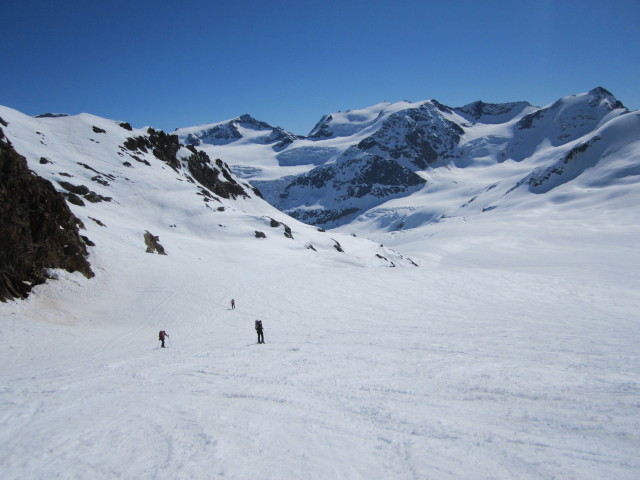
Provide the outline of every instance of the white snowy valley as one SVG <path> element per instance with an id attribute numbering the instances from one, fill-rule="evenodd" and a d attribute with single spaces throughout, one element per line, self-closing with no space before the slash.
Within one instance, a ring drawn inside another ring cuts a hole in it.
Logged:
<path id="1" fill-rule="evenodd" d="M 366 217 L 326 232 L 286 216 L 255 195 L 208 199 L 184 170 L 171 168 L 149 152 L 120 149 L 128 138 L 145 134 L 145 129 L 127 131 L 113 121 L 87 115 L 59 118 L 33 118 L 2 106 L 3 131 L 34 172 L 59 187 L 60 180 L 83 185 L 112 200 L 71 206 L 93 244 L 88 256 L 95 278 L 55 270 L 56 279 L 35 287 L 27 299 L 0 303 L 0 476 L 4 479 L 534 479 L 640 479 L 640 193 L 637 172 L 597 186 L 589 171 L 541 196 L 522 189 L 512 192 L 513 206 L 421 223 L 402 230 L 379 229 Z M 434 174 L 423 191 L 376 207 L 386 213 L 429 203 L 458 205 L 477 192 L 496 166 L 487 170 L 452 168 Z M 619 142 L 600 155 L 616 171 L 640 171 L 637 141 L 625 150 Z M 144 231 L 157 236 L 167 255 L 145 252 Z M 638 137 L 638 116 L 632 112 L 618 122 Z M 522 177 L 522 162 L 503 163 L 515 179 Z M 254 320 L 262 319 L 266 344 L 257 344 Z M 170 334 L 163 349 L 157 339 L 160 329 Z M 190 152 L 182 147 L 176 157 L 182 162 Z"/>

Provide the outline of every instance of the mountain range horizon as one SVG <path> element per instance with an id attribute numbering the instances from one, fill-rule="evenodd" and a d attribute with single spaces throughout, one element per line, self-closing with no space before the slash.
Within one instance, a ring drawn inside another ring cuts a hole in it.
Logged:
<path id="1" fill-rule="evenodd" d="M 603 87 L 596 87 L 588 92 L 564 97 L 546 106 L 536 107 L 525 101 L 494 104 L 477 101 L 461 107 L 449 107 L 435 100 L 416 102 L 380 103 L 363 109 L 341 111 L 324 115 L 306 136 L 298 136 L 245 114 L 234 119 L 175 130 L 181 141 L 207 151 L 210 155 L 226 158 L 234 172 L 260 189 L 271 204 L 300 220 L 325 227 L 338 227 L 365 215 L 372 215 L 375 208 L 388 201 L 424 190 L 430 179 L 435 180 L 435 172 L 451 166 L 461 169 L 477 166 L 508 166 L 511 160 L 521 166 L 531 163 L 527 174 L 511 180 L 506 189 L 496 189 L 504 194 L 520 182 L 531 184 L 552 171 L 556 172 L 535 188 L 539 191 L 554 182 L 558 185 L 568 181 L 573 173 L 560 174 L 559 162 L 564 165 L 567 155 L 584 157 L 589 145 L 571 155 L 571 149 L 594 141 L 595 132 L 610 121 L 631 113 L 620 100 Z M 500 174 L 470 195 L 462 204 L 477 199 L 483 190 L 495 188 L 505 181 Z M 395 225 L 417 222 L 406 215 L 399 215 Z M 497 208 L 489 200 L 475 203 L 487 209 Z M 431 215 L 431 221 L 452 212 L 442 211 Z M 547 162 L 546 173 L 539 169 L 542 162 Z M 620 121 L 620 128 L 630 133 L 626 126 Z M 395 220 L 388 219 L 380 221 L 387 224 Z M 614 135 L 622 145 L 626 141 Z M 573 159 L 572 165 L 582 163 Z"/>

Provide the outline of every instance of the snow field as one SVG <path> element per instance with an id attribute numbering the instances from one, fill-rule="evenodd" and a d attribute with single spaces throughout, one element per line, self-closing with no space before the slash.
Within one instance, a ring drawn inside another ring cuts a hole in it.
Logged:
<path id="1" fill-rule="evenodd" d="M 441 263 L 419 268 L 367 268 L 311 261 L 306 264 L 237 242 L 235 250 L 205 249 L 194 240 L 184 248 L 201 256 L 136 254 L 100 267 L 93 281 L 66 274 L 62 280 L 43 286 L 26 302 L 0 305 L 3 319 L 2 336 L 0 467 L 3 478 L 341 478 L 635 478 L 640 470 L 635 453 L 640 444 L 637 291 L 634 285 L 602 284 L 595 273 L 574 277 L 567 265 L 541 272 L 491 268 L 480 265 Z M 267 345 L 255 345 L 254 319 L 263 319 Z M 158 349 L 157 332 L 164 328 L 171 336 L 166 350 Z M 236 298 L 237 310 L 229 310 L 230 298 Z"/>

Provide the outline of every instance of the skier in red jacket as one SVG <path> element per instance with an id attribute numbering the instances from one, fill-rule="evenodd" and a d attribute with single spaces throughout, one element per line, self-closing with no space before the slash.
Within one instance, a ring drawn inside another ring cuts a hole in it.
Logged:
<path id="1" fill-rule="evenodd" d="M 161 343 L 161 348 L 165 348 L 165 342 L 164 344 L 165 338 L 165 337 L 169 337 L 169 334 L 168 334 L 163 330 L 159 332 L 159 340 Z"/>

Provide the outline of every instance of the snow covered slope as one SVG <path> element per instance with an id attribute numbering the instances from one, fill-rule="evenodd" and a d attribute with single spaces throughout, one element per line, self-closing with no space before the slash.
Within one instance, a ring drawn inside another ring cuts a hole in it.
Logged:
<path id="1" fill-rule="evenodd" d="M 397 233 L 397 241 L 420 259 L 421 268 L 369 268 L 273 247 L 270 251 L 246 235 L 213 242 L 204 235 L 159 235 L 170 255 L 149 255 L 123 241 L 109 244 L 110 256 L 100 255 L 94 280 L 60 272 L 61 280 L 37 287 L 27 300 L 0 305 L 0 472 L 5 480 L 62 478 L 319 479 L 514 479 L 567 478 L 632 480 L 639 476 L 640 320 L 640 259 L 638 218 L 598 215 L 595 208 L 577 215 L 493 215 L 462 221 L 451 220 Z M 256 346 L 253 320 L 263 319 L 267 343 Z M 170 334 L 168 349 L 158 349 L 157 334 L 162 328 Z"/>
<path id="2" fill-rule="evenodd" d="M 586 93 L 565 97 L 546 107 L 534 107 L 526 102 L 495 104 L 476 102 L 460 108 L 450 108 L 436 101 L 384 103 L 364 109 L 325 115 L 307 138 L 288 136 L 288 143 L 255 144 L 242 135 L 223 146 L 208 142 L 204 133 L 199 134 L 201 148 L 228 160 L 233 170 L 259 188 L 267 200 L 281 210 L 305 222 L 332 228 L 375 221 L 373 228 L 402 228 L 453 216 L 462 217 L 499 208 L 522 208 L 524 203 L 532 207 L 548 200 L 544 194 L 553 190 L 556 198 L 568 195 L 559 193 L 565 186 L 574 193 L 586 187 L 595 194 L 602 193 L 602 188 L 622 184 L 635 184 L 638 178 L 640 130 L 637 125 L 638 112 L 630 112 L 609 92 L 600 87 Z M 177 131 L 186 141 L 199 127 Z M 594 182 L 582 176 L 611 178 L 613 183 Z M 238 125 L 237 119 L 224 124 Z M 538 195 L 522 195 L 524 190 Z"/>
<path id="3" fill-rule="evenodd" d="M 640 477 L 640 307 L 640 223 L 633 180 L 624 170 L 635 154 L 623 130 L 635 131 L 636 116 L 626 113 L 596 129 L 601 140 L 582 146 L 595 137 L 575 138 L 562 156 L 547 159 L 540 150 L 539 167 L 554 159 L 563 172 L 530 177 L 522 162 L 510 161 L 510 181 L 490 189 L 517 200 L 510 207 L 430 221 L 455 202 L 464 211 L 483 199 L 459 205 L 492 177 L 492 167 L 439 169 L 442 189 L 414 193 L 406 206 L 400 197 L 389 202 L 390 228 L 377 226 L 380 216 L 348 225 L 363 232 L 355 237 L 305 226 L 274 210 L 219 164 L 181 146 L 170 154 L 176 144 L 168 137 L 91 116 L 34 119 L 2 107 L 3 129 L 34 170 L 66 192 L 60 181 L 88 187 L 76 194 L 85 206 L 70 204 L 86 225 L 94 279 L 58 271 L 59 280 L 36 286 L 28 299 L 0 305 L 0 477 L 11 480 L 65 478 L 242 479 L 542 479 L 558 478 L 631 480 Z M 545 193 L 547 201 L 530 189 L 547 188 L 581 157 L 610 163 L 610 179 L 589 170 Z M 145 230 L 157 237 L 168 255 L 146 254 Z M 267 344 L 255 345 L 254 319 L 263 319 Z M 479 176 L 470 189 L 457 177 L 473 170 Z M 418 268 L 379 244 L 391 246 L 421 264 Z M 169 332 L 168 349 L 158 349 L 158 330 Z M 529 106 L 515 106 L 511 122 L 518 122 Z M 619 145 L 614 156 L 597 150 L 606 144 Z M 407 209 L 406 228 L 396 229 L 403 207 Z M 410 268 L 382 268 L 392 261 Z M 594 189 L 596 195 L 582 195 L 582 188 Z M 255 142 L 252 148 L 273 148 Z"/>
<path id="4" fill-rule="evenodd" d="M 0 107 L 0 117 L 8 125 L 2 129 L 17 151 L 26 157 L 32 170 L 53 183 L 57 189 L 65 193 L 75 214 L 86 226 L 88 238 L 95 244 L 96 261 L 113 257 L 112 252 L 119 247 L 135 252 L 145 252 L 144 232 L 160 237 L 160 243 L 169 255 L 183 251 L 185 237 L 201 238 L 214 244 L 248 238 L 251 244 L 250 250 L 267 254 L 275 248 L 305 256 L 320 255 L 330 261 L 351 262 L 365 266 L 394 266 L 413 265 L 411 261 L 372 242 L 346 235 L 332 235 L 301 223 L 281 213 L 262 199 L 252 186 L 237 179 L 222 161 L 211 159 L 193 147 L 179 145 L 177 137 L 151 129 L 133 130 L 129 125 L 85 114 L 72 117 L 32 118 L 5 107 Z"/>

